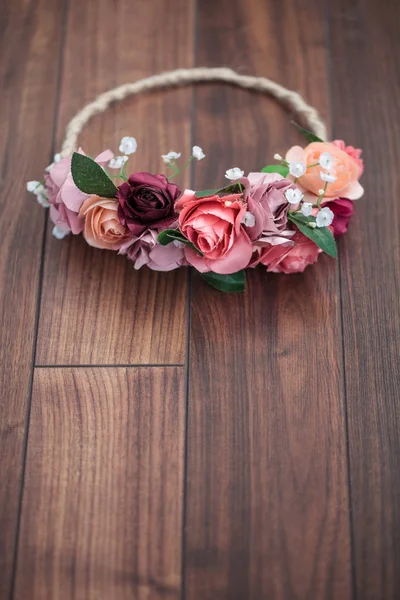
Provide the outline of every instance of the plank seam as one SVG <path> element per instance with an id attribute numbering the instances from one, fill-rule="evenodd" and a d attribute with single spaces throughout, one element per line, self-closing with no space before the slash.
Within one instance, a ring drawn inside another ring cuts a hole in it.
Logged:
<path id="1" fill-rule="evenodd" d="M 339 323 L 341 342 L 341 368 L 342 372 L 341 383 L 341 391 L 343 399 L 344 427 L 345 444 L 346 466 L 346 478 L 348 493 L 348 521 L 350 544 L 350 584 L 351 596 L 353 600 L 357 600 L 356 579 L 355 550 L 354 539 L 354 523 L 352 509 L 353 504 L 352 499 L 351 473 L 350 470 L 350 452 L 348 418 L 348 406 L 345 352 L 344 333 L 344 323 L 342 273 L 341 264 L 342 246 L 339 246 L 337 260 L 337 276 L 339 292 L 339 303 L 338 307 L 339 315 Z M 325 0 L 325 15 L 326 29 L 325 33 L 328 52 L 327 57 L 328 93 L 331 137 L 333 140 L 336 127 L 335 118 L 335 108 L 332 89 L 333 75 L 332 43 L 330 14 L 328 1 Z"/>
<path id="2" fill-rule="evenodd" d="M 187 310 L 185 362 L 186 369 L 185 376 L 185 418 L 183 472 L 183 493 L 182 516 L 181 549 L 181 600 L 185 600 L 186 596 L 186 555 L 187 551 L 186 528 L 187 524 L 188 460 L 189 432 L 189 386 L 190 364 L 190 350 L 191 306 L 192 284 L 191 270 L 189 270 L 187 278 Z M 198 32 L 198 5 L 197 0 L 193 0 L 193 20 L 192 24 L 193 32 L 193 43 L 192 54 L 194 66 L 197 66 Z M 195 142 L 195 135 L 197 99 L 197 89 L 193 87 L 192 96 L 191 119 L 191 147 Z M 194 189 L 195 173 L 195 165 L 192 161 L 190 172 L 190 180 L 191 188 Z"/>

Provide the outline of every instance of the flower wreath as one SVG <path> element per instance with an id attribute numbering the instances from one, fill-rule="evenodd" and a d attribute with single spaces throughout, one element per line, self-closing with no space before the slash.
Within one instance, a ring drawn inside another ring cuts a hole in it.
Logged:
<path id="1" fill-rule="evenodd" d="M 162 74 L 119 87 L 103 94 L 81 111 L 69 124 L 62 151 L 46 169 L 43 181 L 29 181 L 27 188 L 44 208 L 50 207 L 50 217 L 54 224 L 53 235 L 59 240 L 69 233 L 82 234 L 89 245 L 127 255 L 137 270 L 145 265 L 154 270 L 167 271 L 183 266 L 194 266 L 209 284 L 222 291 L 243 291 L 245 286 L 245 269 L 262 264 L 270 272 L 296 273 L 315 262 L 322 251 L 336 258 L 336 238 L 346 232 L 349 220 L 353 213 L 353 201 L 364 195 L 359 179 L 363 171 L 362 151 L 337 140 L 327 143 L 325 128 L 315 109 L 307 105 L 300 96 L 267 79 L 242 76 L 228 69 L 185 69 Z M 294 146 L 284 156 L 274 154 L 276 163 L 246 175 L 238 166 L 225 171 L 226 184 L 214 189 L 195 191 L 187 189 L 182 192 L 172 180 L 194 160 L 202 160 L 206 157 L 200 146 L 193 146 L 190 158 L 179 168 L 180 152 L 171 151 L 161 156 L 169 175 L 126 171 L 128 159 L 138 150 L 135 137 L 122 137 L 117 157 L 109 149 L 92 159 L 80 149 L 74 152 L 78 135 L 84 125 L 94 114 L 104 111 L 111 102 L 148 89 L 211 80 L 222 81 L 271 94 L 297 112 L 313 132 L 296 125 L 309 143 L 304 147 Z"/>

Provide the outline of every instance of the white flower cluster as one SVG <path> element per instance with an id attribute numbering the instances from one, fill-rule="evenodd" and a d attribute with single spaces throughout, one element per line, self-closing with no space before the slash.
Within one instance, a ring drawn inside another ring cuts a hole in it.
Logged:
<path id="1" fill-rule="evenodd" d="M 44 186 L 41 182 L 33 180 L 34 181 L 28 181 L 26 185 L 27 190 L 35 195 L 38 203 L 44 208 L 49 208 L 50 204 L 48 200 L 46 190 Z"/>
<path id="2" fill-rule="evenodd" d="M 108 166 L 110 168 L 119 170 L 123 168 L 125 164 L 128 160 L 130 155 L 136 152 L 137 148 L 137 142 L 135 138 L 130 136 L 125 136 L 120 140 L 119 151 L 123 154 L 114 157 L 109 161 Z"/>
<path id="3" fill-rule="evenodd" d="M 161 157 L 166 164 L 170 164 L 177 160 L 182 156 L 180 152 L 171 151 L 166 154 L 161 155 Z M 192 152 L 191 156 L 189 160 L 196 159 L 199 161 L 205 158 L 205 154 L 200 146 L 194 145 L 192 148 Z"/>

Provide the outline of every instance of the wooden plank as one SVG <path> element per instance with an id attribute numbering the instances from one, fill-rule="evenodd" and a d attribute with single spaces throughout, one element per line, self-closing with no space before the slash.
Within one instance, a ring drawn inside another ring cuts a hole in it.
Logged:
<path id="1" fill-rule="evenodd" d="M 63 1 L 39 0 L 35 3 L 14 0 L 2 3 L 0 25 L 0 298 L 0 598 L 7 598 L 9 594 L 19 505 L 19 493 L 23 456 L 25 421 L 30 385 L 44 221 L 44 214 L 32 195 L 25 191 L 25 180 L 39 179 L 51 155 L 52 131 L 56 99 L 58 58 L 62 35 Z"/>
<path id="2" fill-rule="evenodd" d="M 143 269 L 136 273 L 127 258 L 87 247 L 81 238 L 69 239 L 60 243 L 49 236 L 47 242 L 43 294 L 38 343 L 38 364 L 91 364 L 182 363 L 184 358 L 186 315 L 186 271 L 182 269 L 174 273 L 160 274 Z M 117 85 L 178 66 L 191 66 L 193 59 L 193 1 L 174 0 L 168 8 L 162 0 L 140 3 L 123 0 L 116 2 L 71 0 L 67 30 L 61 99 L 61 112 L 57 138 L 60 145 L 66 124 L 75 113 L 99 93 Z M 172 148 L 190 154 L 190 122 L 192 91 L 188 89 L 145 95 L 125 101 L 94 120 L 83 133 L 81 143 L 86 152 L 93 155 L 107 147 L 117 150 L 120 138 L 129 134 L 137 137 L 139 149 L 131 160 L 132 169 L 156 172 L 163 168 L 160 155 Z M 188 173 L 177 182 L 183 186 L 188 184 Z"/>
<path id="3" fill-rule="evenodd" d="M 391 0 L 383 5 L 375 0 L 368 0 L 360 5 L 339 0 L 330 6 L 330 21 L 332 25 L 332 70 L 335 135 L 363 149 L 366 167 L 363 184 L 367 193 L 357 205 L 349 234 L 342 245 L 341 275 L 343 295 L 343 324 L 348 416 L 351 489 L 357 599 L 400 598 L 400 411 L 399 406 L 400 390 L 399 347 L 400 333 L 399 297 L 400 281 L 400 225 L 399 198 L 400 180 L 398 162 L 400 147 L 398 130 L 399 74 L 394 57 L 399 55 L 400 45 L 398 30 L 400 7 L 398 2 Z"/>
<path id="4" fill-rule="evenodd" d="M 301 276 L 269 275 L 260 269 L 250 274 L 245 295 L 225 295 L 210 289 L 196 275 L 192 292 L 188 440 L 185 598 L 244 600 L 312 598 L 342 600 L 351 598 L 351 570 L 345 433 L 341 370 L 341 342 L 337 266 L 327 255 Z M 198 64 L 227 65 L 250 74 L 265 75 L 301 92 L 326 115 L 328 111 L 324 16 L 319 1 L 295 4 L 287 0 L 278 4 L 239 0 L 233 4 L 226 1 L 199 6 Z M 197 140 L 208 154 L 206 174 L 196 178 L 196 188 L 212 187 L 222 181 L 225 169 L 236 165 L 246 170 L 257 170 L 270 161 L 275 151 L 282 152 L 301 138 L 289 127 L 283 109 L 265 98 L 217 85 L 197 91 Z"/>
<path id="5" fill-rule="evenodd" d="M 37 369 L 35 374 L 16 580 L 15 599 L 70 598 L 90 600 L 99 598 L 128 599 L 178 599 L 180 594 L 184 419 L 183 368 L 87 368 Z"/>

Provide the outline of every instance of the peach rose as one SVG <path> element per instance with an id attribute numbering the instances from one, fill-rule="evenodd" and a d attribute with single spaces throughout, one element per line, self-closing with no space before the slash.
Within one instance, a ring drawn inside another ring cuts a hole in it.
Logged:
<path id="1" fill-rule="evenodd" d="M 79 216 L 84 218 L 84 225 L 83 234 L 88 244 L 97 248 L 113 250 L 118 250 L 123 243 L 132 235 L 120 222 L 118 218 L 118 209 L 119 203 L 115 199 L 103 198 L 95 195 L 91 195 L 85 200 L 80 209 Z"/>
<path id="2" fill-rule="evenodd" d="M 325 195 L 325 199 L 331 199 L 340 197 L 355 200 L 360 198 L 363 194 L 363 189 L 358 180 L 361 173 L 359 164 L 356 159 L 340 147 L 335 144 L 327 142 L 312 142 L 304 149 L 299 146 L 294 146 L 287 152 L 286 159 L 289 162 L 301 162 L 307 165 L 313 165 L 319 162 L 320 157 L 322 153 L 327 152 L 334 158 L 334 164 L 332 168 L 329 172 L 337 178 L 334 182 L 328 183 Z M 324 170 L 318 165 L 307 169 L 306 174 L 298 178 L 297 182 L 302 189 L 310 192 L 314 195 L 318 195 L 318 190 L 324 187 L 325 183 L 320 176 L 320 172 Z"/>
<path id="3" fill-rule="evenodd" d="M 242 194 L 229 195 L 222 197 L 216 195 L 203 198 L 197 198 L 192 190 L 186 190 L 175 205 L 175 209 L 179 213 L 179 224 L 181 232 L 202 252 L 203 256 L 199 255 L 194 249 L 186 247 L 185 252 L 188 262 L 201 272 L 213 271 L 220 274 L 231 274 L 247 267 L 252 257 L 252 245 L 249 238 L 242 225 L 242 220 L 246 211 L 246 206 L 242 201 Z"/>

